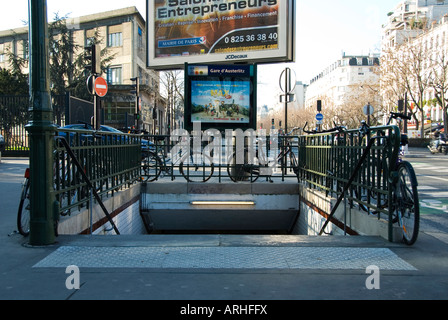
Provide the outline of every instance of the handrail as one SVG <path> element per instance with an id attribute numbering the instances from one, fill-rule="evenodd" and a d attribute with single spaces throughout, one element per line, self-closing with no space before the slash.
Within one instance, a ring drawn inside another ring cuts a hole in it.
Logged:
<path id="1" fill-rule="evenodd" d="M 382 214 L 389 215 L 389 221 L 392 213 L 392 185 L 397 174 L 396 169 L 400 147 L 400 129 L 396 126 L 389 125 L 385 126 L 371 127 L 366 133 L 359 130 L 348 130 L 343 132 L 325 133 L 318 133 L 299 137 L 299 180 L 313 188 L 327 193 L 337 195 L 337 200 L 319 234 L 323 233 L 328 224 L 333 218 L 337 209 L 344 197 L 348 198 L 352 207 L 356 202 L 360 209 L 369 213 L 377 214 L 379 220 Z"/>
<path id="2" fill-rule="evenodd" d="M 371 149 L 374 143 L 375 139 L 382 138 L 377 136 L 375 137 L 371 137 L 367 146 L 358 162 L 358 163 L 353 172 L 349 180 L 346 185 L 345 185 L 343 190 L 339 196 L 336 203 L 331 212 L 328 216 L 327 219 L 321 229 L 318 235 L 322 235 L 325 229 L 337 210 L 343 198 L 345 197 L 346 193 L 352 184 L 354 180 L 357 176 Z"/>
<path id="3" fill-rule="evenodd" d="M 59 140 L 62 144 L 75 165 L 78 169 L 78 173 L 79 172 L 93 194 L 95 198 L 98 202 L 108 220 L 111 224 L 113 228 L 117 235 L 121 235 L 113 220 L 103 203 L 95 188 L 88 177 L 69 145 L 67 141 L 64 137 L 60 136 L 55 136 L 55 140 Z"/>

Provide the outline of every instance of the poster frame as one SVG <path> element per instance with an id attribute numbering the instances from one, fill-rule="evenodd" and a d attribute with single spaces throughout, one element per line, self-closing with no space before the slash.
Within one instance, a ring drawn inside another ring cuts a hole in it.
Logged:
<path id="1" fill-rule="evenodd" d="M 279 49 L 272 49 L 235 52 L 231 53 L 208 53 L 188 56 L 182 55 L 163 57 L 156 57 L 155 42 L 156 44 L 155 31 L 157 22 L 155 18 L 155 0 L 147 0 L 146 13 L 146 45 L 147 49 L 146 58 L 146 64 L 147 68 L 157 70 L 162 70 L 183 69 L 185 63 L 193 64 L 204 63 L 203 62 L 220 64 L 235 63 L 255 63 L 259 64 L 266 63 L 282 63 L 295 61 L 295 41 L 296 19 L 296 0 L 278 0 L 279 10 L 278 41 Z M 240 0 L 228 0 L 237 2 Z M 236 32 L 237 30 L 231 31 Z"/>
<path id="2" fill-rule="evenodd" d="M 223 64 L 219 65 L 213 64 L 192 64 L 184 63 L 185 82 L 184 85 L 185 89 L 184 98 L 185 98 L 184 109 L 184 126 L 187 131 L 192 131 L 194 122 L 192 118 L 192 81 L 202 81 L 207 82 L 211 79 L 215 80 L 220 78 L 228 82 L 230 78 L 237 82 L 241 79 L 250 81 L 250 94 L 249 120 L 248 122 L 240 123 L 235 121 L 226 123 L 211 121 L 201 122 L 201 130 L 216 129 L 222 131 L 229 129 L 230 130 L 242 129 L 243 130 L 252 129 L 256 130 L 257 126 L 257 64 L 244 64 L 240 65 L 228 64 Z M 205 68 L 209 70 L 216 69 L 230 69 L 235 70 L 239 68 L 250 71 L 241 75 L 224 73 L 220 75 L 213 74 L 201 75 L 193 75 L 189 72 L 189 68 L 196 68 L 194 67 Z"/>

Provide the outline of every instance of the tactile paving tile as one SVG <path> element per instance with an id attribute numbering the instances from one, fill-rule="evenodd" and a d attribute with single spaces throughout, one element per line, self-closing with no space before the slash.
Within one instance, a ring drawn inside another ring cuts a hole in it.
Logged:
<path id="1" fill-rule="evenodd" d="M 89 247 L 63 246 L 36 264 L 34 268 L 53 267 L 66 267 L 70 265 L 88 268 L 120 268 L 199 269 L 357 269 L 364 270 L 369 266 L 374 265 L 383 270 L 417 270 L 412 266 L 400 258 L 388 248 L 352 248 L 330 247 L 164 247 Z"/>

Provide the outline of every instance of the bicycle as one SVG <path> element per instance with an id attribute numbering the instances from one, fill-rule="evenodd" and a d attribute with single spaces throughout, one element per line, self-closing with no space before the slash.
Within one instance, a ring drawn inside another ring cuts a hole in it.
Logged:
<path id="1" fill-rule="evenodd" d="M 411 164 L 407 161 L 403 160 L 404 153 L 404 149 L 409 143 L 407 135 L 401 133 L 400 142 L 400 148 L 395 167 L 391 169 L 397 173 L 392 180 L 392 223 L 397 224 L 402 231 L 403 237 L 403 242 L 408 245 L 413 245 L 416 241 L 418 237 L 420 220 L 419 199 L 417 188 L 418 184 L 415 172 Z M 397 113 L 391 112 L 387 125 L 389 125 L 393 119 L 400 120 L 410 120 L 410 117 L 402 113 Z M 371 128 L 363 121 L 360 130 L 360 134 L 367 134 Z M 378 136 L 381 137 L 382 133 L 378 131 Z"/>
<path id="2" fill-rule="evenodd" d="M 64 151 L 60 152 L 56 149 L 53 153 L 54 158 L 53 169 L 53 176 L 55 197 L 59 204 L 59 208 L 65 208 L 58 213 L 62 216 L 70 215 L 72 207 L 77 206 L 81 208 L 84 203 L 78 203 L 81 199 L 86 198 L 88 191 L 86 186 L 79 183 L 82 181 L 81 173 L 77 170 L 72 161 L 69 161 L 68 156 Z M 19 203 L 17 218 L 17 224 L 18 232 L 25 237 L 29 235 L 30 227 L 30 168 L 26 168 Z M 104 182 L 100 180 L 97 184 L 97 191 Z M 57 221 L 55 221 L 55 234 L 57 234 Z M 86 164 L 84 164 L 84 170 L 87 169 Z"/>
<path id="3" fill-rule="evenodd" d="M 271 178 L 273 173 L 273 168 L 269 166 L 269 160 L 267 154 L 264 150 L 264 139 L 257 139 L 258 145 L 254 153 L 255 157 L 248 159 L 248 157 L 251 157 L 251 153 L 247 147 L 242 150 L 237 150 L 229 157 L 229 161 L 227 165 L 227 171 L 228 175 L 233 182 L 238 182 L 248 180 L 252 183 L 257 181 L 260 176 L 265 176 L 270 183 L 274 182 Z M 293 149 L 289 136 L 300 128 L 293 128 L 287 135 L 279 137 L 280 147 L 281 150 L 275 159 L 275 164 L 280 163 L 284 174 L 287 174 L 286 170 L 289 168 L 298 177 L 298 161 Z M 245 158 L 242 164 L 238 161 L 241 155 Z M 289 156 L 289 166 L 287 165 Z"/>
<path id="4" fill-rule="evenodd" d="M 29 173 L 29 168 L 25 169 L 24 180 L 22 186 L 21 195 L 19 205 L 17 218 L 17 222 L 18 232 L 25 237 L 29 235 L 30 229 L 30 203 L 29 190 L 30 186 Z"/>
<path id="5" fill-rule="evenodd" d="M 22 183 L 21 195 L 20 197 L 17 218 L 17 224 L 18 232 L 25 237 L 29 236 L 30 228 L 30 184 L 31 186 L 30 177 L 30 169 L 26 168 L 24 175 L 24 180 Z M 55 159 L 53 167 L 54 172 L 53 177 L 55 181 L 55 191 L 58 191 L 59 184 L 57 180 L 64 179 L 64 184 L 71 179 L 71 183 L 75 183 L 74 176 L 78 176 L 77 172 L 73 177 L 72 174 L 71 169 L 65 165 L 66 160 L 60 158 L 55 151 Z M 56 198 L 63 208 L 67 207 L 75 203 L 78 198 L 78 188 L 67 191 L 56 195 Z M 71 213 L 69 209 L 60 212 L 60 215 L 65 216 Z M 57 235 L 57 226 L 55 226 L 55 231 Z M 77 177 L 78 181 L 81 177 Z"/>
<path id="6" fill-rule="evenodd" d="M 175 179 L 173 172 L 174 167 L 179 163 L 179 171 L 184 178 L 189 182 L 207 182 L 212 176 L 214 172 L 214 165 L 212 159 L 207 155 L 199 151 L 196 151 L 191 148 L 187 150 L 180 148 L 176 155 L 176 159 L 173 163 L 172 159 L 166 157 L 164 151 L 165 146 L 157 142 L 154 149 L 147 151 L 142 160 L 141 170 L 142 180 L 144 182 L 152 182 L 157 180 L 162 174 L 162 177 L 166 175 L 171 176 L 173 181 Z M 163 137 L 158 137 L 159 141 L 166 139 Z"/>

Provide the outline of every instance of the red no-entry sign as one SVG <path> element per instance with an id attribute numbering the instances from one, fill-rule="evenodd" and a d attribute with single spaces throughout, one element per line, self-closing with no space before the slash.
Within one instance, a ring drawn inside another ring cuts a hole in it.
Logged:
<path id="1" fill-rule="evenodd" d="M 97 77 L 95 81 L 94 88 L 96 93 L 99 97 L 103 97 L 107 94 L 108 88 L 106 80 L 101 77 Z"/>

